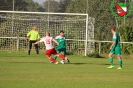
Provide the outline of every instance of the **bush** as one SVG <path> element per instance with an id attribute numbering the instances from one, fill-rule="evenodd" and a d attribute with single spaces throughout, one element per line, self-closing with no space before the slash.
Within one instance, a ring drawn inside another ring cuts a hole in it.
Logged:
<path id="1" fill-rule="evenodd" d="M 101 58 L 103 57 L 98 54 L 100 53 L 95 52 L 90 54 L 89 53 L 88 57 L 100 58 Z"/>

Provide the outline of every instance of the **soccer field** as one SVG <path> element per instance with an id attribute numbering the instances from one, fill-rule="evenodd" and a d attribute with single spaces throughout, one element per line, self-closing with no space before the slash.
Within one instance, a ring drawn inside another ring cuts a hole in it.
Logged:
<path id="1" fill-rule="evenodd" d="M 38 56 L 32 52 L 30 56 L 27 55 L 27 53 L 6 53 L 0 52 L 0 88 L 133 88 L 133 60 L 131 59 L 123 59 L 123 69 L 121 70 L 117 70 L 118 64 L 118 63 L 117 59 L 114 59 L 115 64 L 115 68 L 113 69 L 107 69 L 107 66 L 109 66 L 109 63 L 108 58 L 94 58 L 79 56 L 68 56 L 72 63 L 68 64 L 59 64 L 57 65 L 48 63 L 51 62 L 46 58 L 45 54 L 42 53 Z M 57 60 L 60 61 L 59 57 Z"/>

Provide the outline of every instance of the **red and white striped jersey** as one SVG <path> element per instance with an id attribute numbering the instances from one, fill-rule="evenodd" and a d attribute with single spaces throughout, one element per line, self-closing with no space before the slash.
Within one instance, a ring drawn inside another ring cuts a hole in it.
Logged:
<path id="1" fill-rule="evenodd" d="M 45 46 L 46 46 L 46 50 L 53 49 L 54 48 L 52 44 L 53 37 L 47 36 L 42 38 L 41 38 L 40 42 L 44 42 Z"/>

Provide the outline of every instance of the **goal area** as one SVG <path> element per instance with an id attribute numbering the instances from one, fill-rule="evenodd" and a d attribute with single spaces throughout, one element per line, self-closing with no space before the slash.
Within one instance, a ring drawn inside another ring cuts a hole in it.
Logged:
<path id="1" fill-rule="evenodd" d="M 33 26 L 36 25 L 41 37 L 44 37 L 46 31 L 50 32 L 51 36 L 54 38 L 59 35 L 60 30 L 63 30 L 65 33 L 66 41 L 67 53 L 70 54 L 81 54 L 86 56 L 88 54 L 94 52 L 95 48 L 94 46 L 94 42 L 89 42 L 89 40 L 94 40 L 94 28 L 93 21 L 94 23 L 94 18 L 88 17 L 88 14 L 70 13 L 57 13 L 39 12 L 31 12 L 13 11 L 0 11 L 0 51 L 23 51 L 27 52 L 28 48 L 28 43 L 24 41 L 27 34 L 31 29 L 32 31 Z M 43 50 L 45 50 L 44 44 L 40 43 L 39 46 L 40 51 Z M 35 47 L 31 48 L 34 49 L 34 48 Z"/>

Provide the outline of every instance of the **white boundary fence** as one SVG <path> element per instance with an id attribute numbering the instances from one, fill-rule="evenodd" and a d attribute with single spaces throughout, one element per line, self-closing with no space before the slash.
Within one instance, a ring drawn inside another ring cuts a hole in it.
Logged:
<path id="1" fill-rule="evenodd" d="M 98 47 L 99 51 L 100 52 L 98 52 L 100 56 L 101 52 L 101 43 L 112 43 L 112 41 L 105 41 L 93 40 L 89 40 L 86 42 L 92 42 L 100 44 L 99 45 L 99 49 Z M 22 39 L 23 39 L 24 41 L 25 37 L 0 37 L 0 38 L 4 38 L 2 39 L 7 38 L 12 39 L 10 38 L 15 39 L 17 40 L 16 45 L 16 49 L 19 50 L 19 40 Z M 121 44 L 133 44 L 133 42 L 121 42 Z M 65 39 L 68 40 L 81 41 L 85 41 L 87 40 L 83 40 L 69 39 Z"/>

